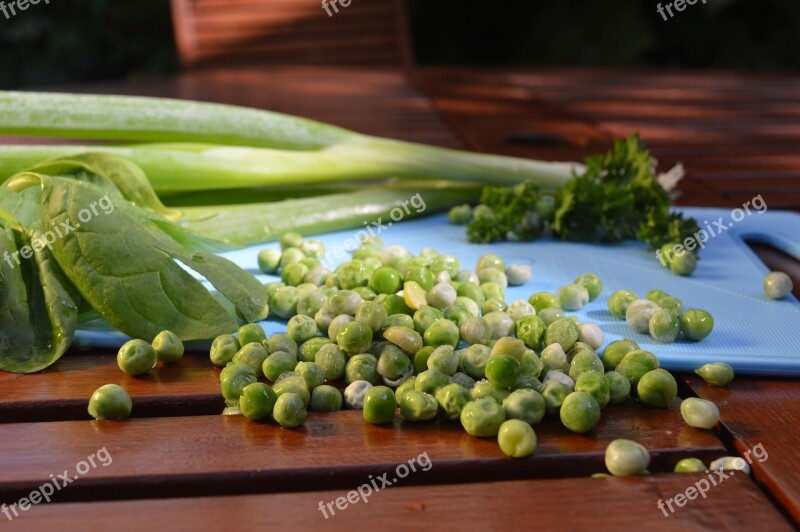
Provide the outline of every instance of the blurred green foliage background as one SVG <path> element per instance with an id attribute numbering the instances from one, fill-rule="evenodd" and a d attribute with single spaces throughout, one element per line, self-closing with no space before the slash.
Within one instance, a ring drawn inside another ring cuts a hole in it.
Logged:
<path id="1" fill-rule="evenodd" d="M 690 6 L 667 22 L 656 12 L 657 1 L 625 0 L 602 2 L 595 0 L 408 0 L 418 64 L 466 64 L 663 66 L 791 71 L 800 71 L 800 0 L 710 0 Z M 0 13 L 0 88 L 40 86 L 81 81 L 118 78 L 132 79 L 170 74 L 180 68 L 173 40 L 168 0 L 52 0 L 48 6 L 41 2 L 7 21 Z"/>

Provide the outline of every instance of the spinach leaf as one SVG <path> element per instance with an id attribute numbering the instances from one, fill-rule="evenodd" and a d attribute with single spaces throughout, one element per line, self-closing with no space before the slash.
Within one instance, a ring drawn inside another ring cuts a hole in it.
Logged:
<path id="1" fill-rule="evenodd" d="M 128 201 L 120 194 L 92 182 L 36 174 L 29 172 L 12 179 L 8 186 L 15 191 L 37 184 L 41 187 L 41 218 L 43 227 L 63 228 L 64 234 L 52 242 L 52 253 L 66 274 L 82 295 L 106 320 L 127 334 L 149 340 L 164 329 L 172 330 L 184 340 L 209 338 L 234 331 L 238 323 L 200 282 L 177 263 L 182 263 L 203 275 L 225 296 L 248 321 L 263 320 L 268 312 L 266 290 L 255 278 L 229 261 L 206 253 L 189 251 L 162 228 L 169 222 L 162 218 L 154 222 L 153 214 Z M 92 213 L 92 205 L 97 206 L 103 198 L 110 200 L 110 208 Z"/>
<path id="2" fill-rule="evenodd" d="M 44 369 L 60 358 L 72 342 L 77 323 L 78 306 L 76 293 L 46 247 L 32 247 L 32 258 L 25 258 L 19 251 L 17 241 L 28 246 L 31 241 L 4 224 L 0 230 L 0 254 L 3 258 L 0 270 L 0 349 L 0 369 L 20 373 L 30 373 Z M 40 233 L 41 227 L 35 222 L 30 230 L 35 239 Z"/>

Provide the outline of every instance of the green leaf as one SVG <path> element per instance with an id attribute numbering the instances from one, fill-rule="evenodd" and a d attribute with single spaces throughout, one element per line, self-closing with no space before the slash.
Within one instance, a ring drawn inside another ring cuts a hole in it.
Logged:
<path id="1" fill-rule="evenodd" d="M 14 230 L 4 226 L 0 232 L 0 252 L 3 256 L 0 283 L 0 369 L 13 372 L 28 373 L 42 370 L 60 358 L 70 345 L 76 328 L 78 311 L 77 296 L 61 270 L 46 247 L 33 248 L 33 257 L 26 260 L 19 252 Z M 34 237 L 40 235 L 40 227 L 36 223 L 32 229 Z M 20 241 L 27 245 L 27 241 L 20 235 Z"/>
<path id="2" fill-rule="evenodd" d="M 179 261 L 202 274 L 231 301 L 248 321 L 262 319 L 267 313 L 266 290 L 253 276 L 223 258 L 189 251 L 142 214 L 142 209 L 115 193 L 91 183 L 67 178 L 40 175 L 43 226 L 62 229 L 64 234 L 52 243 L 52 252 L 67 275 L 83 296 L 107 321 L 129 335 L 149 340 L 163 330 L 171 330 L 185 340 L 209 338 L 234 331 L 239 324 L 200 282 L 179 265 Z M 89 217 L 91 206 L 101 204 L 104 197 L 109 208 Z M 16 189 L 16 181 L 10 183 Z"/>

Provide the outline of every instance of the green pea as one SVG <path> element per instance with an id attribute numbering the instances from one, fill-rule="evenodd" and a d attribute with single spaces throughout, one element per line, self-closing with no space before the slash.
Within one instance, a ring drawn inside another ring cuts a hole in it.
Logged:
<path id="1" fill-rule="evenodd" d="M 527 301 L 532 305 L 536 311 L 536 315 L 540 315 L 541 311 L 547 308 L 554 308 L 561 309 L 560 301 L 558 296 L 550 292 L 540 292 L 533 294 Z"/>
<path id="2" fill-rule="evenodd" d="M 492 333 L 491 335 L 492 339 L 499 339 L 499 338 L 513 335 L 515 330 L 515 324 L 514 322 L 507 313 L 500 311 L 493 311 L 483 316 L 484 320 L 488 323 L 491 329 Z"/>
<path id="3" fill-rule="evenodd" d="M 343 350 L 337 344 L 326 344 L 319 349 L 315 358 L 315 363 L 319 365 L 323 370 L 326 380 L 337 380 L 344 376 L 346 361 L 346 356 Z"/>
<path id="4" fill-rule="evenodd" d="M 537 446 L 537 438 L 534 430 L 528 423 L 515 419 L 511 419 L 503 422 L 498 431 L 498 444 L 501 449 L 506 455 L 517 458 L 528 456 L 534 453 Z"/>
<path id="5" fill-rule="evenodd" d="M 266 340 L 266 335 L 262 327 L 256 323 L 252 323 L 241 326 L 238 330 L 237 333 L 239 343 L 242 347 L 250 343 L 260 343 Z"/>
<path id="6" fill-rule="evenodd" d="M 492 437 L 497 436 L 501 425 L 506 421 L 504 410 L 498 402 L 489 397 L 482 397 L 466 404 L 463 408 L 460 417 L 462 425 L 469 434 L 476 437 Z"/>
<path id="7" fill-rule="evenodd" d="M 271 415 L 278 397 L 272 389 L 264 383 L 254 382 L 243 388 L 241 396 L 239 398 L 239 407 L 243 415 L 250 419 L 261 419 Z"/>
<path id="8" fill-rule="evenodd" d="M 576 355 L 580 352 L 585 351 L 591 354 L 598 355 L 597 354 L 593 347 L 586 343 L 579 341 L 574 344 L 572 348 L 566 352 L 567 360 L 571 363 Z"/>
<path id="9" fill-rule="evenodd" d="M 511 394 L 510 390 L 506 388 L 500 388 L 492 384 L 487 380 L 477 381 L 470 391 L 473 401 L 485 397 L 489 397 L 496 401 L 497 403 L 502 405 L 503 401 Z"/>
<path id="10" fill-rule="evenodd" d="M 437 346 L 448 345 L 455 348 L 460 340 L 460 333 L 457 325 L 449 320 L 442 319 L 434 322 L 428 327 L 423 336 L 425 345 Z"/>
<path id="11" fill-rule="evenodd" d="M 727 385 L 734 380 L 734 369 L 727 363 L 718 362 L 716 363 L 709 363 L 704 365 L 696 370 L 695 373 L 701 377 L 707 382 L 712 385 L 720 387 L 728 386 Z"/>
<path id="12" fill-rule="evenodd" d="M 363 302 L 363 298 L 357 293 L 350 290 L 339 290 L 330 296 L 327 303 L 328 306 L 335 315 L 344 314 L 354 316 L 358 308 Z"/>
<path id="13" fill-rule="evenodd" d="M 646 470 L 650 462 L 650 455 L 646 448 L 638 443 L 631 440 L 623 439 L 616 439 L 609 443 L 606 449 L 605 456 L 605 461 L 606 467 L 612 475 L 618 476 L 641 475 L 646 473 Z"/>
<path id="14" fill-rule="evenodd" d="M 636 350 L 628 353 L 617 366 L 615 370 L 620 373 L 628 379 L 631 385 L 632 389 L 636 386 L 643 375 L 650 371 L 658 368 L 659 364 L 658 359 L 651 352 L 644 350 Z"/>
<path id="15" fill-rule="evenodd" d="M 455 256 L 447 254 L 439 254 L 431 261 L 431 271 L 435 274 L 441 271 L 447 271 L 447 272 L 451 278 L 455 278 L 460 270 L 460 265 L 459 261 Z"/>
<path id="16" fill-rule="evenodd" d="M 466 374 L 475 379 L 481 379 L 485 378 L 485 367 L 492 351 L 488 346 L 480 344 L 475 344 L 465 349 L 461 357 L 461 364 Z"/>
<path id="17" fill-rule="evenodd" d="M 553 343 L 544 348 L 541 353 L 541 361 L 543 365 L 542 373 L 546 373 L 551 370 L 557 370 L 566 373 L 569 371 L 569 363 L 566 355 L 561 345 L 557 343 Z"/>
<path id="18" fill-rule="evenodd" d="M 474 314 L 469 310 L 467 310 L 461 303 L 460 305 L 457 299 L 456 303 L 446 309 L 443 314 L 444 319 L 446 319 L 454 323 L 459 327 L 459 332 L 463 325 L 473 318 L 480 314 L 480 309 L 476 307 L 475 310 L 478 311 Z M 468 301 L 474 305 L 474 302 L 467 300 Z"/>
<path id="19" fill-rule="evenodd" d="M 417 375 L 415 382 L 415 390 L 433 395 L 439 389 L 449 384 L 449 376 L 446 374 L 434 369 L 429 369 Z"/>
<path id="20" fill-rule="evenodd" d="M 414 372 L 413 364 L 409 357 L 403 351 L 393 344 L 387 343 L 378 356 L 377 371 L 383 377 L 384 382 L 392 386 L 397 386 L 393 383 L 401 382 Z"/>
<path id="21" fill-rule="evenodd" d="M 364 396 L 363 409 L 363 416 L 366 421 L 375 424 L 383 424 L 392 422 L 394 419 L 396 406 L 394 393 L 389 387 L 383 386 L 376 386 L 369 389 Z"/>
<path id="22" fill-rule="evenodd" d="M 427 359 L 427 369 L 434 369 L 440 371 L 448 376 L 452 375 L 457 371 L 460 361 L 452 346 L 448 345 L 441 345 L 434 350 Z"/>
<path id="23" fill-rule="evenodd" d="M 677 396 L 677 384 L 674 378 L 668 371 L 659 368 L 645 373 L 637 383 L 637 392 L 639 400 L 645 405 L 664 408 L 670 404 Z"/>
<path id="24" fill-rule="evenodd" d="M 480 257 L 476 264 L 476 271 L 480 271 L 488 268 L 500 270 L 505 271 L 506 267 L 504 262 L 498 255 L 494 254 L 485 254 Z"/>
<path id="25" fill-rule="evenodd" d="M 479 287 L 483 294 L 487 301 L 488 300 L 493 299 L 501 302 L 505 302 L 505 292 L 504 288 L 501 284 L 491 281 L 487 282 L 482 282 Z"/>
<path id="26" fill-rule="evenodd" d="M 509 285 L 516 286 L 520 286 L 529 282 L 532 276 L 532 268 L 528 265 L 516 264 L 510 266 L 505 270 Z"/>
<path id="27" fill-rule="evenodd" d="M 329 337 L 335 340 L 341 327 L 346 324 L 354 321 L 354 317 L 346 314 L 340 314 L 331 320 L 327 333 Z"/>
<path id="28" fill-rule="evenodd" d="M 152 345 L 156 353 L 158 359 L 166 364 L 175 363 L 184 355 L 184 347 L 183 343 L 177 335 L 166 330 L 159 333 L 153 340 Z"/>
<path id="29" fill-rule="evenodd" d="M 683 418 L 687 424 L 695 428 L 712 429 L 719 423 L 720 415 L 719 409 L 713 402 L 697 398 L 687 398 L 681 402 L 680 410 Z"/>
<path id="30" fill-rule="evenodd" d="M 525 343 L 526 346 L 532 349 L 539 349 L 547 327 L 544 322 L 539 316 L 534 315 L 530 315 L 522 318 L 516 322 L 516 336 Z"/>
<path id="31" fill-rule="evenodd" d="M 272 302 L 277 290 L 286 286 L 284 283 L 277 281 L 276 282 L 272 282 L 265 284 L 266 293 L 270 302 Z"/>
<path id="32" fill-rule="evenodd" d="M 398 245 L 390 246 L 383 250 L 381 254 L 381 260 L 383 264 L 391 266 L 401 271 L 404 271 L 404 265 L 408 263 L 413 257 L 411 253 L 403 247 Z"/>
<path id="33" fill-rule="evenodd" d="M 548 346 L 555 343 L 559 344 L 565 352 L 572 348 L 579 337 L 579 327 L 572 321 L 566 318 L 555 321 L 546 328 L 544 336 L 544 343 Z"/>
<path id="34" fill-rule="evenodd" d="M 517 419 L 532 425 L 540 422 L 545 415 L 546 407 L 545 401 L 541 393 L 531 389 L 518 389 L 514 391 L 503 401 L 502 405 L 507 419 Z"/>
<path id="35" fill-rule="evenodd" d="M 337 411 L 341 409 L 343 400 L 341 392 L 336 388 L 332 386 L 324 384 L 314 388 L 311 395 L 310 406 L 313 411 L 328 412 Z"/>
<path id="36" fill-rule="evenodd" d="M 641 333 L 649 333 L 649 323 L 650 319 L 659 307 L 656 303 L 646 299 L 638 299 L 630 304 L 626 312 L 626 321 L 628 325 L 634 332 Z"/>
<path id="37" fill-rule="evenodd" d="M 318 331 L 317 325 L 313 318 L 303 315 L 296 315 L 289 320 L 287 324 L 287 333 L 289 336 L 295 343 L 300 344 L 314 337 Z"/>
<path id="38" fill-rule="evenodd" d="M 414 372 L 418 374 L 428 369 L 427 361 L 430 356 L 436 348 L 432 346 L 425 346 L 414 354 L 413 361 Z"/>
<path id="39" fill-rule="evenodd" d="M 691 275 L 695 271 L 697 264 L 697 258 L 696 253 L 684 250 L 684 252 L 680 254 L 676 253 L 669 262 L 669 266 L 672 271 L 678 275 L 687 276 Z"/>
<path id="40" fill-rule="evenodd" d="M 512 356 L 521 362 L 523 356 L 526 352 L 526 345 L 519 339 L 507 336 L 497 339 L 497 340 L 492 348 L 491 353 L 493 355 L 503 354 Z"/>
<path id="41" fill-rule="evenodd" d="M 409 354 L 414 354 L 422 348 L 423 340 L 421 335 L 415 331 L 404 327 L 390 327 L 384 331 L 383 335 L 386 340 L 397 346 L 405 352 Z"/>
<path id="42" fill-rule="evenodd" d="M 499 354 L 501 355 L 492 355 L 487 362 L 485 369 L 486 379 L 493 385 L 499 388 L 511 389 L 515 387 L 520 375 L 520 362 L 513 356 Z"/>
<path id="43" fill-rule="evenodd" d="M 356 287 L 352 289 L 353 292 L 361 297 L 363 301 L 373 301 L 377 298 L 377 294 L 372 290 L 369 287 L 363 286 L 359 287 Z"/>
<path id="44" fill-rule="evenodd" d="M 302 399 L 296 393 L 285 393 L 277 397 L 273 410 L 273 417 L 282 427 L 291 428 L 299 426 L 306 420 L 307 414 L 306 408 Z"/>
<path id="45" fill-rule="evenodd" d="M 676 473 L 685 473 L 704 472 L 708 467 L 700 460 L 696 458 L 685 458 L 676 463 L 673 471 Z"/>
<path id="46" fill-rule="evenodd" d="M 557 320 L 565 318 L 566 316 L 565 312 L 559 308 L 545 308 L 538 312 L 537 315 L 544 323 L 546 327 Z"/>
<path id="47" fill-rule="evenodd" d="M 478 306 L 482 306 L 485 302 L 486 298 L 479 286 L 476 282 L 467 281 L 461 283 L 456 290 L 458 296 L 468 298 L 474 301 Z"/>
<path id="48" fill-rule="evenodd" d="M 265 358 L 262 363 L 261 370 L 267 379 L 274 382 L 280 377 L 280 375 L 286 372 L 294 371 L 297 364 L 297 358 L 293 355 L 284 351 L 276 351 Z"/>
<path id="49" fill-rule="evenodd" d="M 451 207 L 448 216 L 449 222 L 454 225 L 465 225 L 472 220 L 472 210 L 471 206 L 467 204 Z"/>
<path id="50" fill-rule="evenodd" d="M 664 299 L 671 296 L 662 290 L 658 289 L 653 289 L 646 294 L 645 299 L 649 300 L 655 303 L 660 306 L 660 302 Z"/>
<path id="51" fill-rule="evenodd" d="M 280 318 L 287 319 L 297 314 L 298 295 L 296 287 L 289 286 L 285 286 L 278 289 L 270 299 L 270 309 L 271 313 Z"/>
<path id="52" fill-rule="evenodd" d="M 358 354 L 353 356 L 347 361 L 345 369 L 345 382 L 348 384 L 358 380 L 363 380 L 375 384 L 378 382 L 379 376 L 377 369 L 378 360 L 373 355 L 367 354 Z"/>
<path id="53" fill-rule="evenodd" d="M 619 404 L 627 401 L 630 397 L 631 385 L 627 378 L 617 371 L 612 370 L 605 373 L 605 375 L 609 383 L 610 394 L 609 397 L 609 404 Z"/>
<path id="54" fill-rule="evenodd" d="M 117 356 L 117 363 L 120 369 L 128 375 L 135 376 L 141 375 L 151 370 L 155 365 L 157 361 L 157 354 L 153 347 L 148 343 L 143 340 L 134 339 L 126 342 L 119 350 Z"/>
<path id="55" fill-rule="evenodd" d="M 659 342 L 670 343 L 674 342 L 680 331 L 680 324 L 677 316 L 669 311 L 660 308 L 655 310 L 648 323 L 649 331 L 652 338 Z"/>
<path id="56" fill-rule="evenodd" d="M 586 273 L 575 279 L 574 283 L 583 286 L 588 291 L 589 301 L 592 301 L 598 297 L 602 290 L 603 284 L 599 277 L 595 274 L 591 273 Z"/>
<path id="57" fill-rule="evenodd" d="M 498 270 L 493 268 L 487 268 L 482 270 L 478 270 L 477 274 L 480 282 L 480 284 L 489 283 L 495 283 L 499 285 L 504 289 L 508 287 L 508 280 L 505 271 Z"/>
<path id="58" fill-rule="evenodd" d="M 360 286 L 367 286 L 371 278 L 372 272 L 367 269 L 362 261 L 357 259 L 342 263 L 337 269 L 336 272 L 338 276 L 340 287 L 346 290 L 350 290 Z"/>
<path id="59" fill-rule="evenodd" d="M 508 308 L 506 311 L 513 320 L 517 323 L 522 319 L 526 317 L 535 315 L 537 313 L 531 304 L 524 300 L 515 300 Z"/>
<path id="60" fill-rule="evenodd" d="M 544 366 L 542 362 L 533 350 L 527 350 L 523 355 L 520 365 L 520 372 L 521 376 L 524 375 L 537 378 L 541 375 Z"/>
<path id="61" fill-rule="evenodd" d="M 693 340 L 701 340 L 708 336 L 712 332 L 714 325 L 714 320 L 709 312 L 699 309 L 689 309 L 682 314 L 680 321 L 681 330 L 686 338 Z"/>
<path id="62" fill-rule="evenodd" d="M 425 266 L 418 266 L 410 268 L 405 274 L 404 277 L 405 282 L 411 281 L 415 282 L 426 292 L 433 288 L 434 284 L 434 276 L 429 267 Z"/>
<path id="63" fill-rule="evenodd" d="M 257 259 L 259 269 L 266 274 L 273 274 L 277 272 L 281 259 L 282 253 L 280 249 L 276 248 L 270 248 L 259 251 Z"/>
<path id="64" fill-rule="evenodd" d="M 284 267 L 281 272 L 281 280 L 288 286 L 297 286 L 303 283 L 305 278 L 310 271 L 309 267 L 301 262 L 298 262 L 289 264 Z"/>
<path id="65" fill-rule="evenodd" d="M 463 407 L 472 400 L 470 392 L 466 387 L 456 383 L 450 383 L 438 389 L 435 393 L 435 398 L 439 406 L 443 411 L 445 415 L 448 419 L 459 419 Z"/>
<path id="66" fill-rule="evenodd" d="M 603 373 L 595 370 L 591 370 L 581 374 L 575 381 L 575 391 L 585 392 L 591 395 L 597 402 L 601 409 L 610 403 L 611 395 L 611 387 L 608 379 Z"/>
<path id="67" fill-rule="evenodd" d="M 564 399 L 560 409 L 560 418 L 565 427 L 574 432 L 579 433 L 583 433 L 588 432 L 595 428 L 599 421 L 601 416 L 601 409 L 598 403 L 593 396 L 585 392 L 580 391 L 576 391 L 571 393 Z"/>
<path id="68" fill-rule="evenodd" d="M 627 290 L 619 290 L 611 295 L 608 301 L 608 308 L 613 316 L 619 319 L 625 319 L 627 310 L 632 302 L 638 299 L 638 297 L 634 292 Z"/>
<path id="69" fill-rule="evenodd" d="M 315 290 L 303 295 L 298 298 L 297 309 L 297 314 L 313 318 L 325 305 L 328 298 L 323 294 L 321 290 Z"/>
<path id="70" fill-rule="evenodd" d="M 281 235 L 279 242 L 281 250 L 285 250 L 289 248 L 301 248 L 303 241 L 303 237 L 299 233 L 293 232 L 287 232 Z"/>
<path id="71" fill-rule="evenodd" d="M 295 372 L 286 372 L 279 377 L 272 386 L 273 391 L 279 396 L 286 393 L 292 393 L 300 397 L 304 405 L 307 406 L 310 401 L 310 391 L 303 376 Z"/>
<path id="72" fill-rule="evenodd" d="M 94 418 L 98 420 L 123 420 L 129 418 L 132 411 L 132 400 L 126 391 L 120 386 L 116 384 L 106 384 L 94 391 L 88 403 L 88 413 Z"/>
<path id="73" fill-rule="evenodd" d="M 212 343 L 210 350 L 210 359 L 213 365 L 220 367 L 224 367 L 227 363 L 232 361 L 233 357 L 240 347 L 237 339 L 232 334 L 227 334 L 216 337 Z"/>
<path id="74" fill-rule="evenodd" d="M 546 413 L 552 415 L 558 414 L 564 400 L 571 392 L 570 388 L 565 384 L 556 380 L 552 380 L 544 384 L 544 388 L 541 393 L 545 401 Z"/>
<path id="75" fill-rule="evenodd" d="M 238 405 L 240 396 L 244 387 L 252 383 L 257 381 L 256 372 L 252 367 L 246 364 L 231 362 L 224 367 L 220 374 L 220 382 L 222 395 L 229 404 Z"/>
<path id="76" fill-rule="evenodd" d="M 628 353 L 639 349 L 639 345 L 634 341 L 626 338 L 624 339 L 614 341 L 607 345 L 603 353 L 602 360 L 605 370 L 614 370 L 621 361 Z"/>
<path id="77" fill-rule="evenodd" d="M 558 292 L 559 301 L 562 308 L 567 311 L 574 311 L 582 309 L 589 302 L 589 293 L 586 287 L 582 285 L 573 283 L 562 287 Z"/>
<path id="78" fill-rule="evenodd" d="M 505 312 L 508 307 L 504 300 L 497 298 L 493 297 L 487 299 L 481 306 L 481 313 L 485 315 L 496 312 Z"/>
<path id="79" fill-rule="evenodd" d="M 768 298 L 773 299 L 781 299 L 792 292 L 793 286 L 792 280 L 786 273 L 778 271 L 774 271 L 766 275 L 763 281 L 763 285 L 764 291 Z"/>
<path id="80" fill-rule="evenodd" d="M 325 377 L 324 371 L 322 369 L 317 363 L 301 361 L 295 366 L 294 371 L 303 377 L 306 383 L 307 388 L 310 391 L 323 384 Z"/>
<path id="81" fill-rule="evenodd" d="M 425 421 L 433 419 L 436 415 L 438 411 L 438 403 L 435 397 L 431 394 L 415 390 L 407 390 L 400 399 L 400 412 L 404 419 L 411 421 Z"/>
<path id="82" fill-rule="evenodd" d="M 372 329 L 367 325 L 361 322 L 356 321 L 352 321 L 341 326 L 338 331 L 336 337 L 338 345 L 346 352 L 351 355 L 367 352 L 372 342 Z"/>
<path id="83" fill-rule="evenodd" d="M 660 299 L 659 306 L 665 310 L 672 312 L 676 316 L 680 316 L 683 312 L 683 302 L 676 298 L 671 296 L 667 296 Z"/>
<path id="84" fill-rule="evenodd" d="M 394 314 L 388 316 L 384 321 L 381 328 L 381 334 L 387 329 L 391 327 L 403 327 L 409 329 L 414 329 L 414 322 L 412 317 L 408 315 L 404 314 Z"/>
<path id="85" fill-rule="evenodd" d="M 380 294 L 394 294 L 402 289 L 403 281 L 402 274 L 397 270 L 389 266 L 384 266 L 375 270 L 371 279 L 370 285 L 374 291 Z"/>
<path id="86" fill-rule="evenodd" d="M 602 362 L 598 356 L 593 351 L 587 350 L 584 350 L 577 352 L 570 363 L 569 377 L 576 381 L 584 373 L 590 371 L 596 371 L 602 374 L 604 369 Z"/>
<path id="87" fill-rule="evenodd" d="M 395 396 L 398 407 L 399 406 L 402 395 L 406 392 L 410 390 L 415 390 L 416 380 L 416 376 L 411 376 L 405 380 L 396 388 L 395 392 Z"/>
<path id="88" fill-rule="evenodd" d="M 296 356 L 298 352 L 298 345 L 288 334 L 282 333 L 275 333 L 268 338 L 265 344 L 265 346 L 270 353 L 273 353 L 279 351 L 284 351 Z"/>
<path id="89" fill-rule="evenodd" d="M 323 337 L 314 337 L 306 341 L 298 347 L 298 360 L 305 362 L 314 362 L 317 353 L 322 346 L 328 344 L 333 343 L 331 339 Z"/>
<path id="90" fill-rule="evenodd" d="M 234 356 L 232 360 L 233 362 L 246 364 L 252 367 L 256 373 L 257 377 L 263 375 L 263 370 L 262 366 L 269 355 L 266 348 L 261 343 L 248 343 L 241 348 Z"/>
<path id="91" fill-rule="evenodd" d="M 355 320 L 365 323 L 371 328 L 373 333 L 380 331 L 383 324 L 387 317 L 386 309 L 380 304 L 369 301 L 361 303 L 356 311 Z"/>
<path id="92" fill-rule="evenodd" d="M 413 318 L 414 328 L 419 334 L 423 334 L 434 322 L 443 319 L 443 312 L 436 308 L 428 305 L 422 305 L 419 309 L 414 312 Z"/>

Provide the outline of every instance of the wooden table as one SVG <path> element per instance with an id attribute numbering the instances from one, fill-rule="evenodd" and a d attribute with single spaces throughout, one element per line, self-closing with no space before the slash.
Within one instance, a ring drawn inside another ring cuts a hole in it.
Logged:
<path id="1" fill-rule="evenodd" d="M 53 504 L 37 504 L 9 522 L 2 514 L 0 520 L 8 530 L 101 530 L 270 528 L 309 529 L 322 526 L 454 530 L 545 528 L 743 529 L 792 530 L 800 521 L 800 475 L 800 408 L 793 403 L 800 388 L 793 380 L 739 378 L 726 389 L 711 388 L 693 375 L 678 375 L 681 397 L 696 395 L 718 403 L 724 423 L 715 431 L 692 430 L 680 418 L 677 399 L 667 410 L 651 410 L 632 403 L 620 406 L 590 435 L 574 435 L 551 419 L 536 427 L 540 446 L 531 458 L 516 460 L 503 457 L 494 440 L 468 437 L 456 423 L 395 423 L 387 428 L 365 424 L 357 412 L 313 413 L 298 431 L 221 415 L 217 371 L 201 352 L 138 379 L 121 375 L 112 353 L 72 351 L 48 371 L 28 376 L 0 373 L 0 501 L 11 505 L 56 475 L 84 473 L 52 496 Z M 417 70 L 410 80 L 391 71 L 309 67 L 274 67 L 269 69 L 196 71 L 155 83 L 97 85 L 80 90 L 159 95 L 243 104 L 310 116 L 366 132 L 447 146 L 533 157 L 572 159 L 607 147 L 612 137 L 640 130 L 664 164 L 683 161 L 690 170 L 680 200 L 683 204 L 732 206 L 761 192 L 771 207 L 799 208 L 797 165 L 800 155 L 797 121 L 800 78 L 762 77 L 725 73 L 659 73 L 580 70 L 513 71 L 435 68 Z M 705 460 L 755 449 L 752 478 L 738 473 L 708 491 L 705 498 L 687 501 L 675 497 L 706 478 L 705 474 L 670 474 L 677 460 L 693 455 Z M 619 437 L 638 440 L 652 452 L 651 477 L 589 479 L 602 469 L 607 442 Z M 85 409 L 90 392 L 109 381 L 123 385 L 133 397 L 135 418 L 123 423 L 89 421 Z M 396 485 L 379 491 L 385 481 Z"/>

